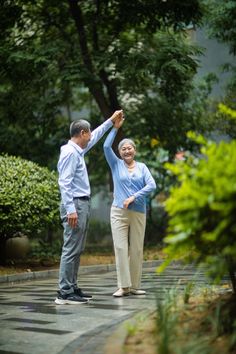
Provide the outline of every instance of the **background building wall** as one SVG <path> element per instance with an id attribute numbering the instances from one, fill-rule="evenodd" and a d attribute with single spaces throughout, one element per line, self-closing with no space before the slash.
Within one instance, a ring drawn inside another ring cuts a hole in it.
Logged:
<path id="1" fill-rule="evenodd" d="M 215 39 L 210 39 L 208 38 L 206 29 L 198 29 L 193 32 L 191 36 L 193 41 L 203 48 L 204 54 L 199 58 L 200 62 L 200 66 L 198 70 L 196 78 L 200 79 L 210 73 L 214 73 L 219 78 L 219 82 L 213 85 L 213 90 L 211 96 L 218 99 L 224 95 L 225 89 L 226 84 L 230 82 L 231 75 L 230 73 L 222 71 L 222 64 L 228 63 L 235 64 L 235 57 L 232 55 L 230 55 L 228 46 L 224 44 L 219 42 Z"/>

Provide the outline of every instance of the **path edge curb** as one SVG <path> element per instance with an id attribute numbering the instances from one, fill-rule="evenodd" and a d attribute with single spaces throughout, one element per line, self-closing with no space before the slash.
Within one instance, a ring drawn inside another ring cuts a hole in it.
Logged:
<path id="1" fill-rule="evenodd" d="M 12 274 L 0 276 L 0 284 L 9 283 L 13 284 L 12 283 L 24 281 L 37 280 L 49 278 L 58 278 L 59 270 L 57 269 L 53 269 L 49 270 L 41 271 L 36 271 L 32 272 L 32 271 L 22 273 Z M 114 271 L 115 269 L 115 264 L 104 264 L 100 265 L 81 266 L 78 274 L 85 274 L 101 272 L 105 272 Z M 144 268 L 149 267 L 153 267 L 158 266 L 164 261 L 160 260 L 154 260 L 150 261 L 145 261 L 143 262 L 143 266 Z"/>

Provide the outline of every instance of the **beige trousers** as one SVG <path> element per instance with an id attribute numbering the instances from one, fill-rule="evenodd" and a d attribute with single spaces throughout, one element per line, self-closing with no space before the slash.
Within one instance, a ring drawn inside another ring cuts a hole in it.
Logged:
<path id="1" fill-rule="evenodd" d="M 111 227 L 115 253 L 117 277 L 118 288 L 122 288 L 131 287 L 136 289 L 140 288 L 142 272 L 143 250 L 144 239 L 146 223 L 146 214 L 126 209 L 123 209 L 112 206 L 111 209 Z"/>

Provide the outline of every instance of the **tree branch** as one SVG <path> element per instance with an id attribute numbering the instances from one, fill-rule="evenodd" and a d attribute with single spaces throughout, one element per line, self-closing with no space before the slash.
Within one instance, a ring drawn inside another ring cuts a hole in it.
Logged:
<path id="1" fill-rule="evenodd" d="M 90 56 L 85 29 L 83 15 L 78 0 L 68 0 L 69 2 L 70 10 L 73 18 L 75 22 L 79 37 L 79 41 L 82 59 L 91 79 L 85 80 L 90 92 L 94 98 L 98 105 L 101 112 L 105 118 L 109 117 L 112 113 L 112 109 L 109 104 L 107 100 L 103 91 L 102 84 L 100 80 L 97 76 Z"/>
<path id="2" fill-rule="evenodd" d="M 117 96 L 117 89 L 116 84 L 114 78 L 113 80 L 108 78 L 108 74 L 104 68 L 99 71 L 99 75 L 101 79 L 107 90 L 108 95 L 111 108 L 114 110 L 118 109 L 120 107 L 119 102 Z M 93 35 L 93 46 L 95 51 L 99 52 L 100 50 L 99 41 L 99 37 L 97 27 L 98 20 L 99 16 L 99 12 L 100 4 L 99 0 L 94 0 L 95 5 L 96 7 L 96 11 L 95 15 L 93 19 L 92 31 Z"/>

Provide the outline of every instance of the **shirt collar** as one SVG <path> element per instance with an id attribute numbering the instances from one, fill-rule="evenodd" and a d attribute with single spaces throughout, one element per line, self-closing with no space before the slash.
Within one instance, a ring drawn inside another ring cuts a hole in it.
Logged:
<path id="1" fill-rule="evenodd" d="M 68 143 L 68 144 L 73 146 L 78 152 L 78 153 L 82 155 L 83 151 L 83 150 L 80 146 L 73 142 L 74 141 L 69 140 Z"/>

